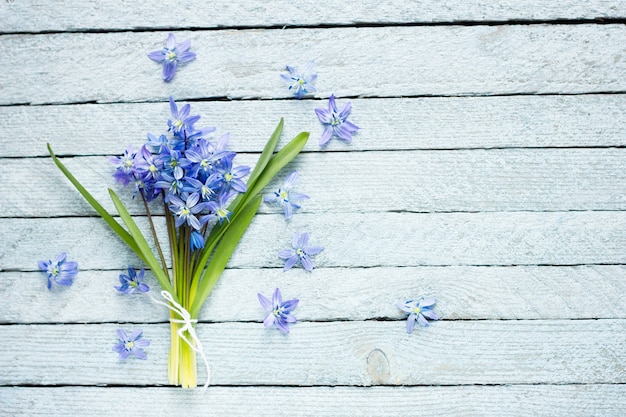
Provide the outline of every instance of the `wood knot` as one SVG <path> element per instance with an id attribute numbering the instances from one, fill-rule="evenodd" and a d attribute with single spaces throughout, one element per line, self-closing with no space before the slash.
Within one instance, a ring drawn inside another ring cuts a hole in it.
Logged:
<path id="1" fill-rule="evenodd" d="M 390 367 L 388 359 L 386 355 L 382 350 L 378 349 L 373 349 L 369 354 L 367 358 L 367 370 L 374 384 L 384 384 L 388 383 L 390 375 Z"/>

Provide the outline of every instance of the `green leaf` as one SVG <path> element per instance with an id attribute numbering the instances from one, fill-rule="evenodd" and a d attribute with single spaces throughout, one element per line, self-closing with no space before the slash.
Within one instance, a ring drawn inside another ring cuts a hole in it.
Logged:
<path id="1" fill-rule="evenodd" d="M 63 164 L 58 159 L 51 148 L 50 144 L 47 144 L 48 151 L 54 162 L 57 166 L 80 193 L 85 199 L 96 211 L 109 226 L 133 251 L 137 252 L 138 248 L 136 243 L 133 238 L 104 208 L 79 182 Z"/>
<path id="2" fill-rule="evenodd" d="M 130 214 L 114 191 L 109 188 L 108 190 L 116 209 L 121 218 L 129 230 L 130 233 L 137 243 L 138 250 L 136 252 L 144 261 L 152 271 L 157 279 L 163 290 L 168 291 L 173 296 L 174 300 L 178 302 L 177 297 L 165 273 L 159 264 L 159 262 L 149 246 L 146 240 Z"/>
<path id="3" fill-rule="evenodd" d="M 284 120 L 282 117 L 279 123 L 272 135 L 268 141 L 254 169 L 251 173 L 247 182 L 248 186 L 252 186 L 258 177 L 259 177 L 274 153 L 282 132 L 284 124 Z"/>
<path id="4" fill-rule="evenodd" d="M 305 146 L 309 136 L 309 132 L 301 132 L 269 160 L 265 168 L 253 185 L 248 189 L 245 195 L 243 204 L 248 204 L 249 201 L 262 191 L 265 186 L 269 183 L 280 170 L 295 158 Z"/>
<path id="5" fill-rule="evenodd" d="M 243 207 L 238 217 L 231 222 L 230 226 L 224 234 L 216 248 L 211 261 L 203 273 L 199 283 L 197 292 L 192 301 L 192 306 L 190 312 L 192 318 L 196 318 L 203 304 L 213 287 L 220 277 L 234 251 L 257 211 L 260 205 L 262 197 L 257 195 L 250 203 Z"/>
<path id="6" fill-rule="evenodd" d="M 275 150 L 284 126 L 284 120 L 282 117 L 275 130 L 266 144 L 262 153 L 247 181 L 247 188 L 253 187 L 257 179 L 265 168 L 268 162 L 271 158 Z M 229 205 L 228 210 L 234 213 L 238 212 L 244 202 L 246 195 L 244 194 L 238 194 L 236 198 Z"/>

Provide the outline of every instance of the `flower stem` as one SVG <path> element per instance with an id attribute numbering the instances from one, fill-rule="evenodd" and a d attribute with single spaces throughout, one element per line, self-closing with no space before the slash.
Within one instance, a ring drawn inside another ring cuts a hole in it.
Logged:
<path id="1" fill-rule="evenodd" d="M 154 225 L 150 210 L 146 198 L 142 189 L 140 192 L 142 198 L 149 222 L 150 227 L 155 243 L 156 247 L 162 266 L 164 272 L 167 278 L 171 281 L 168 270 L 162 250 L 157 235 Z M 168 214 L 167 207 L 165 215 L 169 217 Z"/>

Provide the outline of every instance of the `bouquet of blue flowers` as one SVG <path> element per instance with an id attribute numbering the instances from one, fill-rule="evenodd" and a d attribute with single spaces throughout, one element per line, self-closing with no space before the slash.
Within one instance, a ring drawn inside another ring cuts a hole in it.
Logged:
<path id="1" fill-rule="evenodd" d="M 261 192 L 274 176 L 302 150 L 310 134 L 303 131 L 280 150 L 276 149 L 283 127 L 282 119 L 266 144 L 254 169 L 233 164 L 237 153 L 228 150 L 228 134 L 213 142 L 208 136 L 215 128 L 195 128 L 200 116 L 191 115 L 189 103 L 179 109 L 175 101 L 170 97 L 171 116 L 166 133 L 159 136 L 148 134 L 148 141 L 136 152 L 130 147 L 119 157 L 111 158 L 116 166 L 115 179 L 122 184 L 134 186 L 134 196 L 139 196 L 145 208 L 156 253 L 116 193 L 110 187 L 108 190 L 121 224 L 80 184 L 55 155 L 48 143 L 48 149 L 53 161 L 102 218 L 130 249 L 134 251 L 153 273 L 161 287 L 171 312 L 171 343 L 168 362 L 168 375 L 170 384 L 192 387 L 197 386 L 196 369 L 196 357 L 199 341 L 195 335 L 194 327 L 200 310 L 258 209 L 262 199 Z M 150 209 L 152 200 L 162 201 L 172 265 L 167 264 Z"/>

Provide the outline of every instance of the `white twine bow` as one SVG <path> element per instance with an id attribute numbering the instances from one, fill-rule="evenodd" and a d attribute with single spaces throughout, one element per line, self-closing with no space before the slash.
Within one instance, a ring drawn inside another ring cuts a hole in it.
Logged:
<path id="1" fill-rule="evenodd" d="M 206 391 L 210 381 L 210 370 L 209 365 L 204 353 L 202 345 L 194 329 L 193 324 L 197 323 L 197 319 L 191 319 L 190 313 L 173 299 L 172 295 L 167 291 L 163 290 L 160 295 L 167 300 L 170 304 L 158 300 L 151 297 L 154 302 L 158 304 L 163 305 L 180 316 L 182 320 L 170 318 L 170 322 L 184 324 L 177 332 L 178 336 L 188 344 L 194 351 L 200 355 L 205 365 L 207 373 L 207 380 L 203 387 Z M 185 331 L 189 333 L 191 341 L 184 335 Z"/>

